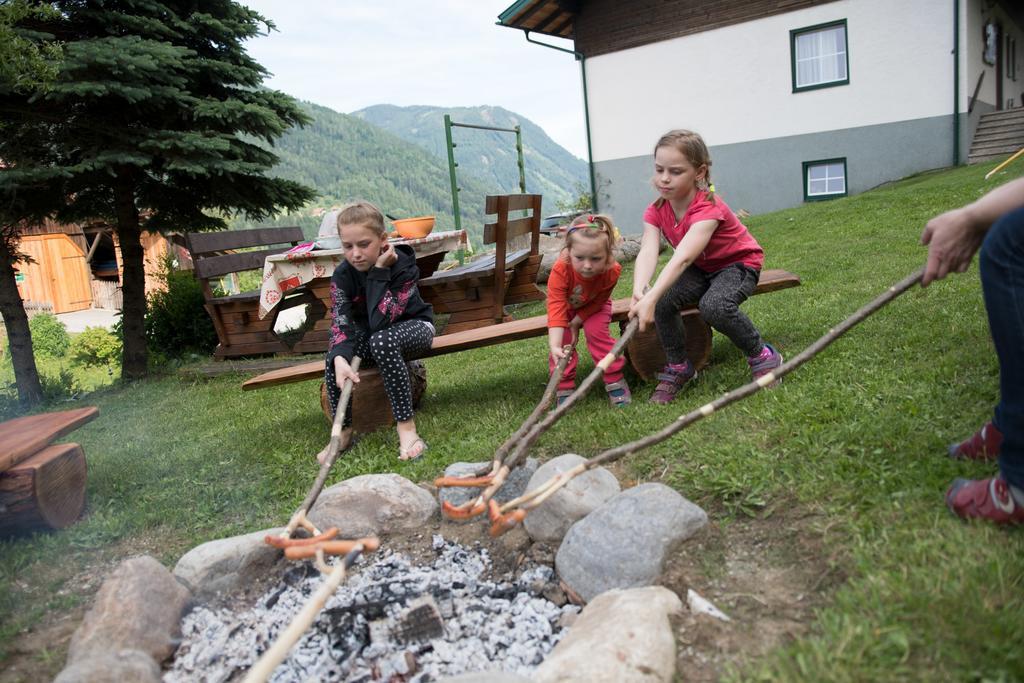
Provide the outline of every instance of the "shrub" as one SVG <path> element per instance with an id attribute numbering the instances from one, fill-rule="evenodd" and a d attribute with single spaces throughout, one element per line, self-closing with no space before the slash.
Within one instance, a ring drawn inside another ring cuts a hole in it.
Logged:
<path id="1" fill-rule="evenodd" d="M 69 354 L 72 361 L 83 366 L 100 366 L 118 364 L 121 352 L 121 342 L 113 333 L 102 327 L 87 327 L 84 332 L 74 337 L 71 343 Z"/>
<path id="2" fill-rule="evenodd" d="M 39 367 L 39 378 L 44 400 L 51 402 L 74 397 L 80 390 L 76 379 L 70 370 L 62 365 L 56 368 Z"/>
<path id="3" fill-rule="evenodd" d="M 205 302 L 201 285 L 189 271 L 174 270 L 172 259 L 166 258 L 158 277 L 166 284 L 166 289 L 154 292 L 149 296 L 145 322 L 145 329 L 149 351 L 170 357 L 179 357 L 189 350 L 210 354 L 217 344 L 216 333 L 211 320 L 204 307 Z"/>
<path id="4" fill-rule="evenodd" d="M 70 337 L 63 323 L 58 320 L 55 315 L 48 313 L 42 313 L 32 317 L 29 321 L 29 326 L 32 338 L 33 350 L 35 354 L 43 357 L 60 358 L 64 356 L 68 349 L 70 342 Z"/>

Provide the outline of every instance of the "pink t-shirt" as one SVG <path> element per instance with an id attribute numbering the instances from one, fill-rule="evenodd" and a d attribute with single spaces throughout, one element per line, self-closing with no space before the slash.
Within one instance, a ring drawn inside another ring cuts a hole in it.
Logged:
<path id="1" fill-rule="evenodd" d="M 677 220 L 669 201 L 659 200 L 648 206 L 644 214 L 644 222 L 659 228 L 673 248 L 677 246 L 693 224 L 706 220 L 716 220 L 718 224 L 707 245 L 694 264 L 703 271 L 712 273 L 739 262 L 758 270 L 762 268 L 764 257 L 763 250 L 747 229 L 720 197 L 716 195 L 712 204 L 706 192 L 699 189 L 683 216 Z"/>

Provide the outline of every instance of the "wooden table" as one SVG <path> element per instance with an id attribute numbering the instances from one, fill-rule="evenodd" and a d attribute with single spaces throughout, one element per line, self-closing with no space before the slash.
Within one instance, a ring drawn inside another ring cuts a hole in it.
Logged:
<path id="1" fill-rule="evenodd" d="M 307 323 L 302 330 L 292 333 L 275 333 L 293 351 L 304 353 L 323 352 L 327 350 L 330 322 L 330 277 L 343 259 L 343 250 L 332 249 L 272 255 L 265 259 L 258 314 L 261 320 L 273 315 L 272 325 L 282 310 L 301 305 L 307 305 L 306 315 Z M 391 245 L 409 245 L 416 254 L 421 279 L 432 275 L 448 253 L 468 246 L 466 230 L 432 232 L 424 238 L 412 239 L 399 238 L 390 240 Z"/>

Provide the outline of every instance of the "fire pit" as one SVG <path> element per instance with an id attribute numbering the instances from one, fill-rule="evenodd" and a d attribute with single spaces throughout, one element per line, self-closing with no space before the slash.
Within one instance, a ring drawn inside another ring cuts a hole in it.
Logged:
<path id="1" fill-rule="evenodd" d="M 533 564 L 513 576 L 489 577 L 492 563 L 486 548 L 468 548 L 435 535 L 431 544 L 436 556 L 430 565 L 417 565 L 404 555 L 386 550 L 355 568 L 346 583 L 338 589 L 310 629 L 270 679 L 277 682 L 317 680 L 358 681 L 429 681 L 460 673 L 493 669 L 527 674 L 537 666 L 560 639 L 579 608 L 572 605 L 559 606 L 540 595 L 555 579 L 551 567 Z M 281 582 L 261 596 L 253 607 L 237 613 L 225 608 L 198 607 L 182 623 L 182 642 L 164 681 L 227 681 L 240 677 L 274 641 L 324 579 L 312 565 L 304 564 L 287 571 Z"/>

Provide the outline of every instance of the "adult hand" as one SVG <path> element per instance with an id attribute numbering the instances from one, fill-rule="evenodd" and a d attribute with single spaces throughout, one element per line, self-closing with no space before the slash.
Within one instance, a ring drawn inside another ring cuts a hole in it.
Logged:
<path id="1" fill-rule="evenodd" d="M 972 216 L 968 208 L 958 208 L 939 215 L 927 223 L 921 237 L 921 244 L 929 246 L 924 275 L 920 286 L 925 287 L 934 280 L 942 279 L 951 272 L 961 273 L 966 271 L 983 240 L 985 231 Z"/>
<path id="2" fill-rule="evenodd" d="M 397 261 L 397 254 L 395 250 L 387 241 L 382 246 L 381 251 L 374 265 L 379 268 L 388 268 Z"/>
<path id="3" fill-rule="evenodd" d="M 358 373 L 354 372 L 348 362 L 341 356 L 334 357 L 334 367 L 336 378 L 336 383 L 339 388 L 343 388 L 346 379 L 351 379 L 354 383 L 358 384 L 360 380 Z"/>

